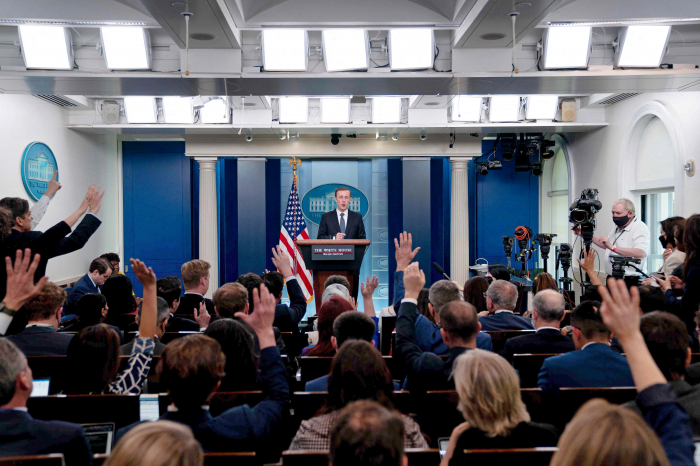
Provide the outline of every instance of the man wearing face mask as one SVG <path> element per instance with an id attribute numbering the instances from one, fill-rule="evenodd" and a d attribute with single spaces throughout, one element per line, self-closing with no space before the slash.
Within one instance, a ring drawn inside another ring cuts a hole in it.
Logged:
<path id="1" fill-rule="evenodd" d="M 612 264 L 609 258 L 613 255 L 643 259 L 638 267 L 646 272 L 646 259 L 650 246 L 650 233 L 646 224 L 636 217 L 634 204 L 628 199 L 623 198 L 614 202 L 612 208 L 613 221 L 616 225 L 607 236 L 593 236 L 593 243 L 599 247 L 605 249 L 604 265 L 607 276 L 612 276 Z M 626 267 L 625 275 L 640 275 L 637 271 L 630 267 Z"/>

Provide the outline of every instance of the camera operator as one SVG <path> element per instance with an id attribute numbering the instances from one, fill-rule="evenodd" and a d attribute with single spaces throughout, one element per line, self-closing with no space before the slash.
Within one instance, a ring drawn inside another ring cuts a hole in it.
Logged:
<path id="1" fill-rule="evenodd" d="M 636 217 L 634 204 L 628 199 L 619 199 L 612 205 L 612 214 L 615 225 L 608 236 L 593 236 L 593 243 L 599 247 L 605 249 L 604 265 L 606 274 L 612 277 L 612 266 L 610 258 L 613 255 L 643 259 L 639 268 L 646 271 L 646 259 L 650 245 L 650 233 L 646 224 Z M 625 271 L 626 275 L 639 275 L 632 267 L 626 267 Z M 580 236 L 580 228 L 574 228 L 574 233 Z"/>

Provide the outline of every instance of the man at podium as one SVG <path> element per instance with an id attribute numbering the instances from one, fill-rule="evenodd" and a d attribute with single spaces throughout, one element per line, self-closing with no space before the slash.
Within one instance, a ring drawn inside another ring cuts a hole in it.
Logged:
<path id="1" fill-rule="evenodd" d="M 345 187 L 340 187 L 335 190 L 335 201 L 338 207 L 334 210 L 323 214 L 319 227 L 317 239 L 367 239 L 361 214 L 348 209 L 351 199 L 351 193 L 349 189 Z"/>

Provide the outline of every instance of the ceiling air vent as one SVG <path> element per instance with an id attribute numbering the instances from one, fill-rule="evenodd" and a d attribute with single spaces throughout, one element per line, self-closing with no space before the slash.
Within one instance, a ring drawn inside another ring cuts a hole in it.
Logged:
<path id="1" fill-rule="evenodd" d="M 599 105 L 609 106 L 639 95 L 639 93 L 620 93 L 599 102 Z"/>
<path id="2" fill-rule="evenodd" d="M 87 98 L 83 96 L 70 96 L 48 95 L 33 95 L 36 97 L 47 102 L 64 108 L 81 107 L 90 106 L 89 102 Z"/>
<path id="3" fill-rule="evenodd" d="M 597 93 L 581 99 L 581 108 L 601 108 L 613 105 L 620 102 L 631 98 L 641 94 L 638 93 Z"/>

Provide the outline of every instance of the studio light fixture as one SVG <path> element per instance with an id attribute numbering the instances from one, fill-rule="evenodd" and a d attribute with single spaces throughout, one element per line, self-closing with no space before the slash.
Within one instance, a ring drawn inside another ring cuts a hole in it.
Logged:
<path id="1" fill-rule="evenodd" d="M 193 124 L 194 122 L 193 102 L 191 97 L 180 97 L 175 96 L 171 97 L 162 97 L 162 104 L 165 124 Z"/>
<path id="2" fill-rule="evenodd" d="M 389 56 L 390 68 L 393 70 L 416 70 L 432 68 L 434 63 L 435 53 L 435 43 L 433 30 L 426 28 L 403 28 L 389 30 Z"/>
<path id="3" fill-rule="evenodd" d="M 321 98 L 321 123 L 350 123 L 350 98 L 342 97 L 330 97 L 328 98 Z"/>
<path id="4" fill-rule="evenodd" d="M 74 67 L 74 61 L 71 37 L 67 28 L 55 26 L 33 25 L 20 25 L 18 29 L 22 54 L 26 69 L 44 69 L 69 70 Z"/>
<path id="5" fill-rule="evenodd" d="M 279 123 L 306 123 L 308 120 L 308 97 L 281 97 L 278 99 L 279 113 Z"/>
<path id="6" fill-rule="evenodd" d="M 658 68 L 666 51 L 667 45 L 671 30 L 671 26 L 656 25 L 636 25 L 626 27 L 621 29 L 618 39 L 618 47 L 616 53 L 616 66 L 623 68 L 629 67 L 646 68 Z"/>
<path id="7" fill-rule="evenodd" d="M 201 122 L 204 124 L 226 124 L 230 123 L 230 114 L 228 102 L 226 97 L 219 97 L 209 101 L 199 110 Z"/>
<path id="8" fill-rule="evenodd" d="M 328 72 L 362 70 L 367 70 L 369 66 L 369 44 L 368 31 L 361 29 L 347 29 L 339 28 L 337 29 L 326 29 L 322 31 L 323 53 L 326 69 Z"/>
<path id="9" fill-rule="evenodd" d="M 151 97 L 132 96 L 124 98 L 124 104 L 126 117 L 128 124 L 148 124 L 157 123 L 157 108 L 155 98 Z"/>
<path id="10" fill-rule="evenodd" d="M 151 51 L 149 34 L 146 28 L 134 27 L 102 27 L 100 30 L 102 46 L 107 68 L 113 70 L 125 70 L 150 69 L 151 63 Z"/>
<path id="11" fill-rule="evenodd" d="M 526 113 L 526 120 L 552 120 L 555 118 L 558 106 L 558 95 L 533 95 L 528 97 L 527 96 Z"/>
<path id="12" fill-rule="evenodd" d="M 401 119 L 401 97 L 372 97 L 372 124 L 393 123 L 400 123 Z"/>
<path id="13" fill-rule="evenodd" d="M 452 121 L 461 122 L 479 122 L 481 119 L 481 114 L 483 98 L 463 95 L 459 95 L 454 98 L 452 102 Z"/>
<path id="14" fill-rule="evenodd" d="M 546 30 L 544 36 L 543 67 L 546 69 L 560 69 L 587 68 L 591 46 L 592 28 L 589 26 L 573 26 L 563 27 L 551 27 Z"/>
<path id="15" fill-rule="evenodd" d="M 302 29 L 265 29 L 262 33 L 262 43 L 263 69 L 266 71 L 306 71 L 308 64 L 308 49 L 309 43 L 307 30 Z"/>
<path id="16" fill-rule="evenodd" d="M 512 95 L 501 95 L 499 96 L 493 96 L 490 98 L 489 113 L 489 122 L 514 122 L 519 120 L 520 106 L 520 97 Z"/>

